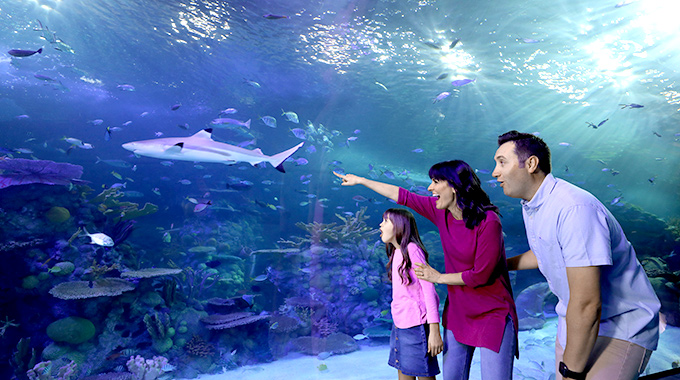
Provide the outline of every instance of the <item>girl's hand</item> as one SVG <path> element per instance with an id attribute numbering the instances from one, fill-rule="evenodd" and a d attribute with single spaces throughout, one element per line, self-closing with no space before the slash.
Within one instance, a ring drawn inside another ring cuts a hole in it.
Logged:
<path id="1" fill-rule="evenodd" d="M 345 175 L 337 173 L 338 172 L 333 172 L 333 174 L 342 179 L 342 186 L 353 186 L 359 184 L 359 181 L 364 178 L 351 174 L 345 174 Z"/>
<path id="2" fill-rule="evenodd" d="M 443 351 L 443 342 L 439 330 L 439 326 L 440 325 L 436 324 L 436 330 L 431 327 L 430 332 L 428 339 L 428 354 L 434 357 Z"/>
<path id="3" fill-rule="evenodd" d="M 441 273 L 436 270 L 426 263 L 414 263 L 415 267 L 414 266 L 414 271 L 417 277 L 426 281 L 433 283 L 437 283 Z"/>

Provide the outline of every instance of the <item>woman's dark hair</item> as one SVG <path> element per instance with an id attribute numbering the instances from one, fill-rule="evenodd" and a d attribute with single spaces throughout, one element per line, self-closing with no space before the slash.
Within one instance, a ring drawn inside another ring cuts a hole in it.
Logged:
<path id="1" fill-rule="evenodd" d="M 420 238 L 415 219 L 412 213 L 404 209 L 392 208 L 385 211 L 383 215 L 383 220 L 390 220 L 394 227 L 395 240 L 401 248 L 403 257 L 403 261 L 398 270 L 403 283 L 407 285 L 411 284 L 413 280 L 409 274 L 412 267 L 412 262 L 408 250 L 409 243 L 415 243 L 423 252 L 426 262 L 428 261 L 428 254 Z M 391 270 L 396 247 L 390 243 L 386 243 L 386 253 L 389 259 L 387 266 L 388 279 L 393 282 Z"/>
<path id="2" fill-rule="evenodd" d="M 526 161 L 530 156 L 535 156 L 539 159 L 538 168 L 546 175 L 551 172 L 551 155 L 550 150 L 546 143 L 539 137 L 532 134 L 519 132 L 515 130 L 513 130 L 503 134 L 498 137 L 498 145 L 499 147 L 505 143 L 511 141 L 515 143 L 515 154 L 518 156 L 520 168 L 524 167 Z"/>
<path id="3" fill-rule="evenodd" d="M 455 190 L 456 196 L 456 202 L 458 206 L 462 211 L 465 224 L 468 229 L 472 229 L 481 223 L 486 217 L 486 211 L 490 210 L 499 214 L 498 207 L 492 204 L 488 196 L 481 187 L 481 182 L 473 170 L 468 164 L 461 160 L 453 160 L 438 163 L 432 166 L 429 171 L 429 177 L 434 180 L 446 181 Z"/>

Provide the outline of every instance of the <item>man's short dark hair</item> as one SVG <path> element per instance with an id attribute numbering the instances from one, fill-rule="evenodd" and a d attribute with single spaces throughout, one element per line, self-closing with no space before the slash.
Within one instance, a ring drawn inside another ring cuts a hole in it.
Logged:
<path id="1" fill-rule="evenodd" d="M 500 146 L 507 142 L 511 141 L 515 143 L 515 153 L 518 157 L 520 167 L 524 167 L 524 164 L 527 159 L 532 156 L 536 156 L 539 160 L 538 168 L 546 175 L 551 172 L 551 155 L 550 150 L 546 143 L 540 138 L 532 134 L 519 132 L 515 130 L 513 130 L 503 134 L 498 137 L 498 145 Z"/>

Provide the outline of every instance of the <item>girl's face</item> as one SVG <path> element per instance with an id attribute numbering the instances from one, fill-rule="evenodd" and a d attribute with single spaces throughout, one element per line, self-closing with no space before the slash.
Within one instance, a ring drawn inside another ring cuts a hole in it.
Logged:
<path id="1" fill-rule="evenodd" d="M 394 226 L 392 222 L 389 218 L 384 218 L 380 224 L 381 239 L 385 244 L 389 243 L 393 245 L 399 249 L 396 239 Z"/>

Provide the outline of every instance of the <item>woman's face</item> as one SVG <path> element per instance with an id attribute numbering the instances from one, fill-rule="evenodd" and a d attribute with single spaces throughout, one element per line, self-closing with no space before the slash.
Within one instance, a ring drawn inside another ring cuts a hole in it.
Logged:
<path id="1" fill-rule="evenodd" d="M 456 205 L 456 198 L 455 193 L 453 187 L 450 186 L 448 182 L 444 180 L 432 179 L 431 183 L 428 187 L 428 191 L 432 192 L 432 195 L 437 198 L 436 205 L 436 209 L 450 209 L 451 207 Z"/>
<path id="2" fill-rule="evenodd" d="M 396 240 L 395 230 L 392 221 L 388 218 L 384 218 L 380 224 L 380 233 L 381 239 L 385 244 L 389 243 L 397 247 L 398 247 Z"/>

